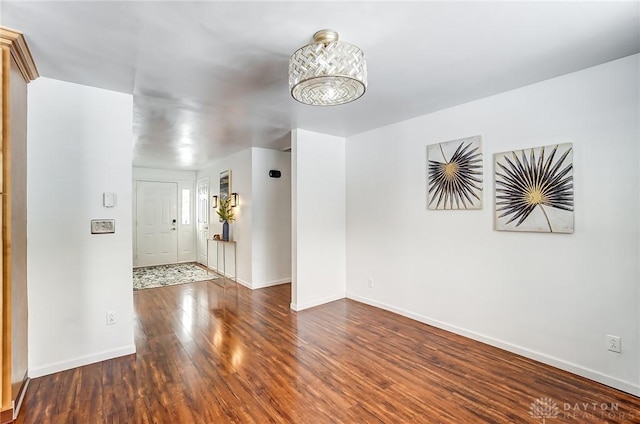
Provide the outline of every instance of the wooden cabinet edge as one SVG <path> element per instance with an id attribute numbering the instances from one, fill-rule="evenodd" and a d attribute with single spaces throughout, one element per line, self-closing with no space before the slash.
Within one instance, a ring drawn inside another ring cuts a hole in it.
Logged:
<path id="1" fill-rule="evenodd" d="M 0 363 L 2 363 L 2 381 L 0 385 L 0 424 L 12 423 L 19 410 L 27 389 L 29 381 L 26 373 L 14 397 L 11 382 L 11 304 L 7 302 L 11 294 L 11 286 L 6 284 L 10 279 L 10 258 L 11 235 L 9 229 L 10 214 L 8 208 L 10 200 L 8 173 L 10 169 L 10 143 L 11 133 L 10 124 L 11 114 L 10 67 L 13 59 L 25 83 L 29 83 L 39 76 L 36 66 L 23 34 L 15 30 L 0 26 L 0 52 L 2 56 L 2 64 L 0 71 L 0 149 L 1 153 L 0 158 L 0 208 L 2 227 L 0 235 L 2 239 L 0 257 L 3 263 L 0 273 L 0 327 L 3 333 L 0 342 Z"/>
<path id="2" fill-rule="evenodd" d="M 14 59 L 24 79 L 27 83 L 32 81 L 39 77 L 39 73 L 36 66 L 33 58 L 24 36 L 22 32 L 2 26 L 0 26 L 0 46 L 6 46 L 10 49 L 11 55 Z"/>

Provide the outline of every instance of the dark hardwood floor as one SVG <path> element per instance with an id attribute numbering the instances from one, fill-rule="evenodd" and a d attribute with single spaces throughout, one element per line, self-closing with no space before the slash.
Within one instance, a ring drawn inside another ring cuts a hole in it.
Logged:
<path id="1" fill-rule="evenodd" d="M 290 310 L 290 284 L 254 291 L 241 287 L 224 289 L 212 282 L 201 282 L 139 291 L 134 294 L 137 315 L 136 336 L 137 354 L 34 379 L 29 387 L 18 423 L 319 423 L 543 423 L 580 423 L 597 422 L 640 423 L 640 399 L 534 361 L 347 299 L 297 313 Z M 532 401 L 540 402 L 532 410 Z"/>

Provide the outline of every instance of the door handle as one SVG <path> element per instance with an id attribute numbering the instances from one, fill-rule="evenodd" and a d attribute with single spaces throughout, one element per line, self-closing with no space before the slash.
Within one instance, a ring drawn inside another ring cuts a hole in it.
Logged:
<path id="1" fill-rule="evenodd" d="M 176 228 L 174 227 L 171 228 L 172 231 L 176 231 Z"/>

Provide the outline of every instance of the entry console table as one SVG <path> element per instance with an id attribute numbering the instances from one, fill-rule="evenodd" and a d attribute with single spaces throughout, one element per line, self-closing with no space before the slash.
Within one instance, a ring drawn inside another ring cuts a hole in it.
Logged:
<path id="1" fill-rule="evenodd" d="M 225 286 L 228 281 L 233 281 L 237 286 L 237 256 L 236 241 L 227 241 L 212 239 L 208 239 L 208 252 L 207 267 L 213 271 L 223 279 Z M 227 252 L 229 249 L 233 254 L 233 273 L 231 276 L 227 271 Z M 215 250 L 215 264 L 212 260 L 212 252 Z M 215 244 L 215 249 L 214 249 L 211 243 Z"/>

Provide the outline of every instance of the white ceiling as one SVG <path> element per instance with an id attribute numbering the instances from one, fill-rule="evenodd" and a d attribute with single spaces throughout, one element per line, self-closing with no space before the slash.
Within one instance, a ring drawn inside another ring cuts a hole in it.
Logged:
<path id="1" fill-rule="evenodd" d="M 199 169 L 212 161 L 252 146 L 280 149 L 290 146 L 289 130 L 296 127 L 341 136 L 347 136 L 627 56 L 640 51 L 640 5 L 639 1 L 615 2 L 454 2 L 450 1 L 410 2 L 245 2 L 241 1 L 175 2 L 39 2 L 3 0 L 0 6 L 0 23 L 24 32 L 42 76 L 134 94 L 134 165 L 139 166 L 180 169 Z M 362 99 L 347 105 L 321 108 L 301 105 L 291 98 L 288 89 L 288 58 L 294 50 L 309 42 L 315 31 L 326 28 L 337 29 L 342 39 L 362 47 L 368 60 L 369 87 Z"/>

